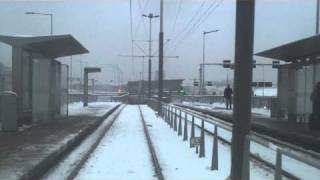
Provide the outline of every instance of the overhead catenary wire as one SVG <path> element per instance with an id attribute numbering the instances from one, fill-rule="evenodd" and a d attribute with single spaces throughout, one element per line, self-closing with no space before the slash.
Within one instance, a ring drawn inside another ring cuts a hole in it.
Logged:
<path id="1" fill-rule="evenodd" d="M 179 3 L 177 12 L 175 18 L 173 25 L 173 33 L 175 33 L 176 24 L 181 11 L 182 3 L 183 0 L 180 0 Z"/>
<path id="2" fill-rule="evenodd" d="M 178 39 L 177 42 L 174 47 L 171 53 L 175 52 L 179 46 L 181 46 L 185 40 L 186 40 L 205 22 L 215 11 L 223 2 L 225 0 L 220 0 L 218 3 L 217 0 L 215 0 L 207 9 L 198 20 L 199 21 L 196 21 L 186 34 L 183 35 L 185 36 L 180 36 L 183 38 L 176 38 Z"/>
<path id="3" fill-rule="evenodd" d="M 134 57 L 134 52 L 133 37 L 133 25 L 132 10 L 132 0 L 130 0 L 129 4 L 130 3 L 129 7 L 130 9 L 130 26 L 131 42 L 131 57 L 132 55 L 131 62 L 131 66 L 132 74 L 135 74 L 134 65 L 134 60 L 133 55 Z"/>

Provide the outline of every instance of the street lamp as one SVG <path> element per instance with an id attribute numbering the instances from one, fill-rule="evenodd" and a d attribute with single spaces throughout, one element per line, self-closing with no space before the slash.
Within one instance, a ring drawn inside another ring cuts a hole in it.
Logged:
<path id="1" fill-rule="evenodd" d="M 33 12 L 25 12 L 26 15 L 37 15 L 50 16 L 50 34 L 52 37 L 53 33 L 53 14 L 51 13 L 47 13 Z"/>
<path id="2" fill-rule="evenodd" d="M 202 67 L 200 67 L 201 69 L 200 68 L 201 72 L 201 88 L 204 93 L 205 74 L 205 70 L 204 66 L 205 62 L 205 37 L 206 35 L 212 33 L 220 31 L 217 28 L 216 30 L 208 31 L 204 31 L 203 34 L 203 58 Z"/>

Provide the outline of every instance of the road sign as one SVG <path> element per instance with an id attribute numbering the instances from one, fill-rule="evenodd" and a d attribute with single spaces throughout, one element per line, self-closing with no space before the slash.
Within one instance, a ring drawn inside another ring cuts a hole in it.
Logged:
<path id="1" fill-rule="evenodd" d="M 190 139 L 190 142 L 192 146 L 199 146 L 200 144 L 200 142 L 201 138 L 199 137 L 194 137 Z"/>
<path id="2" fill-rule="evenodd" d="M 272 87 L 272 82 L 252 82 L 252 86 L 255 87 Z"/>
<path id="3" fill-rule="evenodd" d="M 278 68 L 280 65 L 280 61 L 272 61 L 272 68 Z"/>
<path id="4" fill-rule="evenodd" d="M 223 60 L 223 68 L 230 68 L 231 66 L 231 61 L 229 60 Z"/>
<path id="5" fill-rule="evenodd" d="M 101 68 L 97 67 L 85 67 L 84 70 L 86 73 L 92 73 L 97 72 L 101 72 Z"/>

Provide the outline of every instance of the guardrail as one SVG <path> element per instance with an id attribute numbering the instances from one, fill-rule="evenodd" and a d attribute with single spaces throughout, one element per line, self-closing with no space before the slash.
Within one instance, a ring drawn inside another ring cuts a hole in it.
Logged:
<path id="1" fill-rule="evenodd" d="M 199 148 L 199 157 L 205 157 L 205 131 L 209 132 L 205 127 L 205 122 L 210 124 L 214 126 L 213 132 L 210 132 L 213 136 L 212 156 L 211 161 L 211 170 L 218 170 L 218 139 L 223 139 L 219 134 L 219 129 L 223 129 L 232 133 L 232 124 L 191 110 L 186 109 L 173 105 L 162 103 L 162 110 L 160 115 L 171 128 L 178 133 L 178 136 L 183 136 L 183 140 L 186 141 L 189 139 L 190 143 L 190 148 L 196 147 L 196 152 L 198 152 L 198 146 Z M 248 151 L 244 155 L 244 161 L 249 162 L 250 156 L 262 161 L 264 160 L 258 157 L 250 151 L 250 147 L 251 141 L 263 146 L 276 152 L 276 157 L 275 164 L 269 165 L 272 163 L 266 163 L 267 166 L 274 168 L 274 180 L 280 180 L 283 175 L 293 179 L 300 179 L 291 173 L 286 171 L 282 167 L 282 156 L 284 155 L 291 158 L 320 170 L 320 164 L 319 160 L 312 159 L 316 156 L 319 157 L 316 153 L 309 153 L 314 157 L 312 158 L 302 154 L 309 151 L 298 152 L 301 148 L 298 147 L 293 149 L 291 147 L 294 145 L 285 145 L 288 143 L 282 143 L 278 140 L 261 135 L 254 132 L 250 132 L 250 133 L 246 138 L 246 144 Z M 195 144 L 196 139 L 195 134 L 195 118 L 199 119 L 201 122 L 200 130 L 201 134 L 199 138 L 199 145 Z M 250 173 L 249 163 L 245 163 L 248 167 L 243 168 L 246 179 L 249 179 Z M 190 138 L 188 138 L 188 123 L 190 123 L 188 119 L 191 115 L 191 130 Z M 182 132 L 182 122 L 184 120 L 184 129 Z"/>

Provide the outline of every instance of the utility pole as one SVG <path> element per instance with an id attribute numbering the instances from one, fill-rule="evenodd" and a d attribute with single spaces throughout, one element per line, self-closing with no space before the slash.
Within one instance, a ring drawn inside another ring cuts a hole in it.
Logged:
<path id="1" fill-rule="evenodd" d="M 142 16 L 145 17 L 149 18 L 149 24 L 150 22 L 149 27 L 149 53 L 148 70 L 148 98 L 151 98 L 151 80 L 152 64 L 151 58 L 152 54 L 152 18 L 157 18 L 160 16 L 158 15 L 154 15 L 151 13 L 148 15 L 143 14 Z"/>
<path id="2" fill-rule="evenodd" d="M 317 5 L 316 14 L 317 12 L 316 17 L 316 34 L 319 34 L 319 10 L 320 0 L 317 0 Z"/>
<path id="3" fill-rule="evenodd" d="M 163 0 L 160 0 L 160 24 L 159 41 L 159 66 L 158 71 L 159 69 L 159 74 L 158 89 L 159 87 L 158 94 L 158 99 L 159 97 L 158 106 L 158 113 L 159 115 L 162 114 L 162 110 L 161 105 L 163 93 L 163 41 L 164 37 L 163 28 Z"/>
<path id="4" fill-rule="evenodd" d="M 249 163 L 248 152 L 250 151 L 247 136 L 249 134 L 251 126 L 251 88 L 252 78 L 253 58 L 254 36 L 254 18 L 255 0 L 236 0 L 236 25 L 235 48 L 235 62 L 234 85 L 234 106 L 233 113 L 234 121 L 232 132 L 231 159 L 231 173 L 230 180 L 242 180 L 249 179 Z"/>

